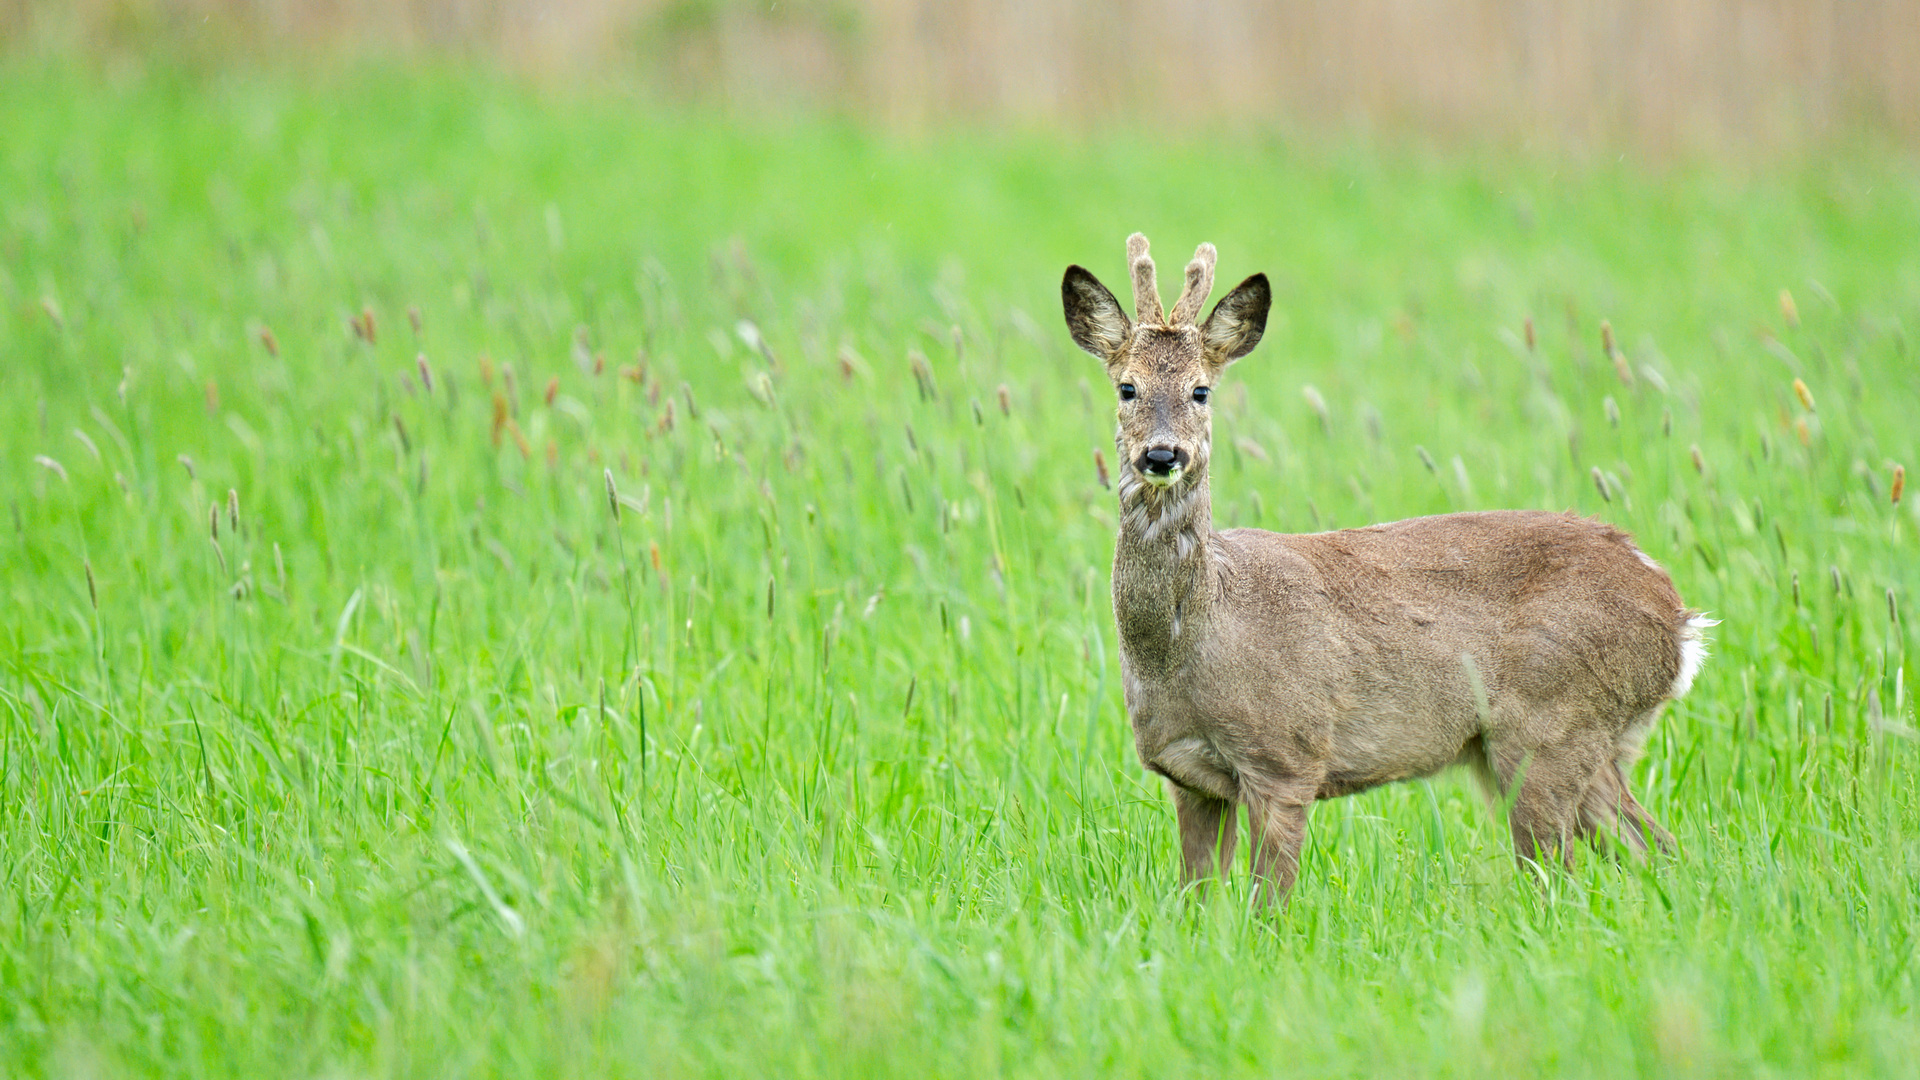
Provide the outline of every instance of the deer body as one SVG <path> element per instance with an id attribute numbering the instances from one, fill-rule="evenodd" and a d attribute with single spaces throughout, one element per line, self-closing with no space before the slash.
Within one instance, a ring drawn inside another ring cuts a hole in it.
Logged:
<path id="1" fill-rule="evenodd" d="M 1206 400 L 1220 370 L 1258 344 L 1270 300 L 1264 276 L 1248 278 L 1201 325 L 1195 318 L 1211 284 L 1212 248 L 1202 245 L 1173 318 L 1161 316 L 1144 237 L 1129 240 L 1139 322 L 1131 323 L 1092 274 L 1071 267 L 1062 288 L 1075 341 L 1106 360 L 1120 400 L 1121 522 L 1112 578 L 1126 701 L 1141 762 L 1167 779 L 1179 816 L 1185 874 L 1191 880 L 1226 869 L 1234 854 L 1237 805 L 1247 810 L 1256 873 L 1274 896 L 1291 888 L 1311 802 L 1465 763 L 1508 800 L 1517 857 L 1534 859 L 1574 838 L 1611 835 L 1636 853 L 1671 841 L 1627 790 L 1626 769 L 1663 702 L 1685 692 L 1704 655 L 1699 632 L 1708 623 L 1684 607 L 1665 572 L 1613 527 L 1567 514 L 1530 511 L 1459 513 L 1306 536 L 1212 528 L 1206 471 L 1212 438 Z"/>

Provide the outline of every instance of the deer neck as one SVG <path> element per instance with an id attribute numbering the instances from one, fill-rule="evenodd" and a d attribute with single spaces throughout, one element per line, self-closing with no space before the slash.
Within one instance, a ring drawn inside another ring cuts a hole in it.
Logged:
<path id="1" fill-rule="evenodd" d="M 1200 587 L 1212 578 L 1210 491 L 1204 465 L 1170 488 L 1156 488 L 1144 482 L 1134 470 L 1125 468 L 1119 484 L 1120 523 L 1113 576 L 1113 599 L 1122 645 L 1130 664 L 1145 671 L 1173 669 L 1199 643 L 1208 624 L 1213 591 Z"/>

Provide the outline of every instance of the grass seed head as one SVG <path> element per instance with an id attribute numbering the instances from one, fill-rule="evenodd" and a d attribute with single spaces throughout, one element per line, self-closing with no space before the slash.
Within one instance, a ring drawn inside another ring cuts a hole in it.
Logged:
<path id="1" fill-rule="evenodd" d="M 230 530 L 237 535 L 239 531 L 240 519 L 239 501 L 236 489 L 230 488 L 227 497 L 227 510 Z"/>
<path id="2" fill-rule="evenodd" d="M 557 376 L 552 376 L 549 380 L 546 386 L 543 397 L 545 405 L 549 407 L 553 405 L 559 389 L 559 382 Z"/>
<path id="3" fill-rule="evenodd" d="M 1110 478 L 1107 464 L 1102 450 L 1096 449 L 1094 453 L 1094 460 L 1098 482 L 1103 489 L 1111 489 Z"/>
<path id="4" fill-rule="evenodd" d="M 610 511 L 615 522 L 618 523 L 620 519 L 620 510 L 617 490 L 611 467 L 603 469 L 604 482 Z"/>
<path id="5" fill-rule="evenodd" d="M 211 539 L 217 543 L 219 536 L 219 503 L 210 504 L 209 515 L 209 534 Z"/>
<path id="6" fill-rule="evenodd" d="M 1430 474 L 1437 475 L 1437 467 L 1429 451 L 1422 445 L 1416 445 L 1416 453 L 1422 463 Z"/>
<path id="7" fill-rule="evenodd" d="M 750 394 L 759 404 L 770 409 L 776 407 L 776 397 L 771 375 L 766 371 L 756 371 L 746 379 L 746 384 Z"/>
<path id="8" fill-rule="evenodd" d="M 220 397 L 216 381 L 209 379 L 205 385 L 205 408 L 209 415 L 217 414 L 220 408 Z"/>
<path id="9" fill-rule="evenodd" d="M 177 455 L 177 461 L 185 470 L 189 477 L 190 481 L 197 479 L 195 464 L 192 458 L 185 454 Z"/>
<path id="10" fill-rule="evenodd" d="M 1816 411 L 1815 404 L 1809 389 L 1802 379 L 1796 377 L 1793 382 L 1793 389 L 1797 398 L 1805 410 L 1812 412 Z"/>
<path id="11" fill-rule="evenodd" d="M 97 589 L 93 572 L 91 566 L 90 559 L 83 557 L 83 564 L 90 602 L 94 610 L 98 611 Z"/>
<path id="12" fill-rule="evenodd" d="M 412 332 L 417 337 L 422 333 L 422 320 L 418 305 L 410 305 L 407 310 L 407 315 Z"/>
<path id="13" fill-rule="evenodd" d="M 1529 315 L 1524 322 L 1524 339 L 1526 347 L 1529 353 L 1537 352 L 1537 340 L 1534 319 Z"/>
<path id="14" fill-rule="evenodd" d="M 278 358 L 280 354 L 276 336 L 270 327 L 262 326 L 259 331 L 259 339 L 271 358 Z"/>
<path id="15" fill-rule="evenodd" d="M 411 448 L 410 438 L 401 416 L 396 413 L 393 417 L 394 426 L 402 448 L 403 454 L 410 454 Z"/>
<path id="16" fill-rule="evenodd" d="M 1603 405 L 1606 417 L 1611 427 L 1617 429 L 1620 424 L 1620 412 L 1616 400 L 1609 394 L 1603 401 Z"/>
<path id="17" fill-rule="evenodd" d="M 909 349 L 908 354 L 910 366 L 921 400 L 925 401 L 934 397 L 936 389 L 929 362 L 926 356 L 917 349 Z"/>
<path id="18" fill-rule="evenodd" d="M 1690 444 L 1690 457 L 1697 474 L 1704 475 L 1705 469 L 1705 461 L 1701 450 L 1697 444 Z"/>
<path id="19" fill-rule="evenodd" d="M 860 358 L 851 346 L 843 345 L 838 352 L 839 371 L 844 382 L 851 382 L 854 377 L 860 363 Z"/>
<path id="20" fill-rule="evenodd" d="M 1610 486 L 1604 473 L 1597 465 L 1591 468 L 1591 477 L 1599 494 L 1605 502 L 1611 503 L 1612 497 Z"/>
<path id="21" fill-rule="evenodd" d="M 514 419 L 508 418 L 506 422 L 506 428 L 516 447 L 525 459 L 531 460 L 531 446 Z"/>
<path id="22" fill-rule="evenodd" d="M 1010 416 L 1010 392 L 1006 383 L 997 385 L 996 392 L 997 401 L 1003 416 Z"/>
<path id="23" fill-rule="evenodd" d="M 369 346 L 377 344 L 377 321 L 371 306 L 363 308 L 360 318 L 362 337 Z"/>
<path id="24" fill-rule="evenodd" d="M 1811 437 L 1810 427 L 1805 417 L 1797 417 L 1794 422 L 1794 429 L 1798 439 L 1803 446 L 1809 446 Z"/>
<path id="25" fill-rule="evenodd" d="M 510 422 L 508 402 L 504 393 L 497 390 L 492 395 L 492 412 L 490 438 L 493 446 L 498 447 L 501 442 L 501 437 L 506 424 Z"/>
<path id="26" fill-rule="evenodd" d="M 1634 384 L 1635 378 L 1627 357 L 1617 346 L 1610 321 L 1603 319 L 1600 325 L 1603 352 L 1612 362 L 1617 376 L 1622 384 L 1629 387 Z"/>
<path id="27" fill-rule="evenodd" d="M 431 368 L 426 354 L 422 352 L 417 354 L 416 361 L 416 367 L 420 381 L 426 393 L 430 396 L 433 392 L 433 381 Z"/>
<path id="28" fill-rule="evenodd" d="M 1790 291 L 1783 287 L 1779 294 L 1779 302 L 1782 316 L 1788 328 L 1793 329 L 1797 328 L 1800 322 L 1797 307 Z"/>
<path id="29" fill-rule="evenodd" d="M 1330 430 L 1330 416 L 1328 406 L 1321 392 L 1311 384 L 1302 386 L 1302 396 L 1318 418 L 1323 430 Z"/>
<path id="30" fill-rule="evenodd" d="M 1891 503 L 1897 507 L 1903 497 L 1906 478 L 1906 472 L 1903 465 L 1897 464 L 1893 467 L 1891 487 Z"/>
<path id="31" fill-rule="evenodd" d="M 479 358 L 479 369 L 483 386 L 491 388 L 495 374 L 495 366 L 489 354 L 482 353 Z"/>
<path id="32" fill-rule="evenodd" d="M 60 477 L 63 482 L 70 482 L 68 474 L 61 463 L 47 455 L 36 455 L 33 460 L 42 467 Z"/>

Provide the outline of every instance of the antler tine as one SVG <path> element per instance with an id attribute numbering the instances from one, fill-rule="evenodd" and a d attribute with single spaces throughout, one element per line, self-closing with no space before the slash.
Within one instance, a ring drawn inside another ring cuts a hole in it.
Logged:
<path id="1" fill-rule="evenodd" d="M 1155 266 L 1148 254 L 1148 239 L 1141 233 L 1135 233 L 1128 238 L 1127 247 L 1129 266 L 1133 284 L 1136 321 L 1142 324 L 1157 325 L 1165 323 L 1165 318 L 1157 288 Z"/>
<path id="2" fill-rule="evenodd" d="M 1170 323 L 1175 326 L 1196 324 L 1201 310 L 1212 290 L 1217 251 L 1211 243 L 1202 243 L 1197 249 L 1194 259 L 1186 266 L 1184 289 L 1174 308 Z"/>

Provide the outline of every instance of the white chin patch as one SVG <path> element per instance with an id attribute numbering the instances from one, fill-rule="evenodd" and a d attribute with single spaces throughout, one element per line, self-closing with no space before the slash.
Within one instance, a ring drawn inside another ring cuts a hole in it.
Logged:
<path id="1" fill-rule="evenodd" d="M 1163 489 L 1173 486 L 1181 477 L 1183 470 L 1177 467 L 1164 474 L 1158 474 L 1150 472 L 1143 472 L 1142 477 L 1149 486 Z"/>

